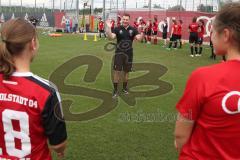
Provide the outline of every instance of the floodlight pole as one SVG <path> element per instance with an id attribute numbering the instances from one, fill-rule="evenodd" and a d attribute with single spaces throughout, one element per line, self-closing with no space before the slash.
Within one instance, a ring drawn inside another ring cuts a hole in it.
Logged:
<path id="1" fill-rule="evenodd" d="M 194 7 L 195 3 L 194 5 L 195 1 L 193 0 L 193 6 L 192 11 L 194 11 L 194 10 L 195 5 Z"/>
<path id="2" fill-rule="evenodd" d="M 127 1 L 125 0 L 124 5 L 124 12 L 126 12 L 126 8 L 127 4 L 126 6 Z"/>
<path id="3" fill-rule="evenodd" d="M 36 15 L 36 0 L 35 1 L 35 9 L 34 10 Z"/>
<path id="4" fill-rule="evenodd" d="M 76 3 L 76 16 L 78 22 L 79 16 L 79 0 L 77 0 Z"/>
<path id="5" fill-rule="evenodd" d="M 22 5 L 22 0 L 21 1 L 21 14 L 22 12 L 22 8 L 23 10 Z"/>
<path id="6" fill-rule="evenodd" d="M 185 10 L 187 10 L 187 1 L 185 0 Z"/>
<path id="7" fill-rule="evenodd" d="M 64 12 L 66 12 L 66 2 L 64 0 Z"/>
<path id="8" fill-rule="evenodd" d="M 104 23 L 106 20 L 106 14 L 105 16 L 106 12 L 105 14 L 106 8 L 106 3 L 105 5 L 106 1 L 107 0 L 103 0 L 103 19 Z"/>
<path id="9" fill-rule="evenodd" d="M 62 0 L 60 0 L 60 13 L 62 10 Z"/>
<path id="10" fill-rule="evenodd" d="M 180 10 L 181 12 L 183 8 L 182 4 L 182 0 L 180 0 Z"/>
<path id="11" fill-rule="evenodd" d="M 11 6 L 11 0 L 9 0 L 9 1 L 10 13 L 12 11 Z"/>
<path id="12" fill-rule="evenodd" d="M 94 0 L 91 0 L 91 15 L 94 15 Z"/>
<path id="13" fill-rule="evenodd" d="M 218 5 L 218 10 L 216 11 L 219 11 L 221 7 L 220 2 L 220 0 L 217 0 L 217 4 L 218 2 L 217 7 Z"/>
<path id="14" fill-rule="evenodd" d="M 112 5 L 112 0 L 109 1 L 109 6 L 110 8 L 109 9 L 111 13 Z"/>
<path id="15" fill-rule="evenodd" d="M 151 17 L 151 10 L 152 6 L 151 8 L 152 4 L 152 2 L 153 1 L 149 0 L 149 20 Z"/>
<path id="16" fill-rule="evenodd" d="M 118 4 L 118 0 L 117 0 L 116 4 L 117 2 L 117 7 L 116 5 L 117 9 L 117 13 L 119 8 Z"/>
<path id="17" fill-rule="evenodd" d="M 52 12 L 54 12 L 55 8 L 54 10 L 55 6 L 54 0 L 53 1 L 53 5 Z"/>

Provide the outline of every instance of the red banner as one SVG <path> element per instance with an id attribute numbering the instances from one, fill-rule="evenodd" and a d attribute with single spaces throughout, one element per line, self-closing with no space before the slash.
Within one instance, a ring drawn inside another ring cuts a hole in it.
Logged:
<path id="1" fill-rule="evenodd" d="M 56 12 L 54 13 L 55 21 L 55 28 L 60 29 L 64 29 L 65 27 L 65 13 L 63 12 Z"/>

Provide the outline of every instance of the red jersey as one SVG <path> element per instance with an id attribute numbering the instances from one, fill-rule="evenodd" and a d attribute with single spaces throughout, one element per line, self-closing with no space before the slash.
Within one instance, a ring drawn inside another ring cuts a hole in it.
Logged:
<path id="1" fill-rule="evenodd" d="M 120 27 L 121 25 L 121 19 L 122 18 L 118 17 L 117 22 L 117 27 Z"/>
<path id="2" fill-rule="evenodd" d="M 200 30 L 200 32 L 198 32 L 198 37 L 203 39 L 205 31 L 205 27 L 203 26 L 199 26 Z"/>
<path id="3" fill-rule="evenodd" d="M 17 73 L 17 72 L 12 75 L 9 80 L 3 80 L 3 75 L 0 73 L 0 159 L 5 159 L 3 158 L 14 160 L 24 159 L 39 160 L 52 160 L 48 146 L 48 142 L 52 145 L 57 145 L 65 141 L 67 136 L 66 131 L 65 122 L 60 120 L 59 119 L 58 115 L 62 117 L 62 113 L 59 96 L 58 92 L 48 84 L 50 83 L 38 77 L 29 72 L 25 73 Z M 59 113 L 57 116 L 56 113 Z"/>
<path id="4" fill-rule="evenodd" d="M 115 21 L 113 19 L 111 22 L 111 28 L 114 29 L 115 25 Z"/>
<path id="5" fill-rule="evenodd" d="M 239 104 L 240 96 L 240 76 L 239 72 L 240 64 L 240 60 L 231 60 L 226 62 L 207 67 L 203 67 L 193 72 L 188 81 L 183 95 L 176 107 L 179 112 L 185 117 L 189 119 L 194 120 L 195 124 L 189 141 L 183 146 L 179 159 L 182 160 L 191 160 L 196 159 L 203 160 L 207 159 L 212 160 L 235 160 L 240 159 L 240 154 L 239 150 L 240 146 L 240 102 Z"/>
<path id="6" fill-rule="evenodd" d="M 136 30 L 137 29 L 139 25 L 138 24 L 135 20 L 133 26 Z"/>
<path id="7" fill-rule="evenodd" d="M 191 33 L 192 32 L 197 33 L 198 31 L 199 26 L 198 23 L 193 23 L 189 25 L 189 29 Z"/>
<path id="8" fill-rule="evenodd" d="M 180 24 L 178 24 L 178 28 L 177 35 L 182 35 L 182 25 Z"/>
<path id="9" fill-rule="evenodd" d="M 153 23 L 153 31 L 156 32 L 158 31 L 158 23 L 159 22 L 155 21 Z"/>
<path id="10" fill-rule="evenodd" d="M 152 23 L 148 23 L 146 28 L 146 32 L 151 31 L 153 27 Z"/>
<path id="11" fill-rule="evenodd" d="M 142 20 L 141 24 L 139 25 L 141 25 L 140 28 L 140 32 L 144 32 L 144 27 L 146 26 L 146 22 Z"/>
<path id="12" fill-rule="evenodd" d="M 100 30 L 104 30 L 104 22 L 102 21 L 100 21 L 98 25 L 98 29 Z"/>
<path id="13" fill-rule="evenodd" d="M 172 30 L 173 34 L 178 35 L 178 28 L 179 26 L 177 24 L 172 26 Z"/>
<path id="14" fill-rule="evenodd" d="M 70 26 L 72 29 L 72 23 L 73 25 L 72 20 L 72 19 L 70 19 Z"/>

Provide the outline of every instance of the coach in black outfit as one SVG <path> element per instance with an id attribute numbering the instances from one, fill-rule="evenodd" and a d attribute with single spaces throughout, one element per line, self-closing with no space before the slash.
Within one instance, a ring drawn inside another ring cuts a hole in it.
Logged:
<path id="1" fill-rule="evenodd" d="M 111 39 L 117 39 L 117 45 L 114 58 L 114 66 L 113 64 L 114 75 L 113 86 L 114 84 L 113 98 L 116 98 L 118 95 L 118 85 L 120 78 L 121 71 L 125 72 L 124 73 L 123 84 L 123 92 L 124 94 L 128 94 L 128 88 L 127 88 L 129 73 L 132 69 L 133 55 L 133 47 L 132 49 L 133 40 L 136 39 L 139 41 L 141 41 L 143 37 L 143 35 L 138 33 L 138 31 L 133 27 L 129 25 L 130 21 L 130 15 L 128 14 L 124 14 L 122 18 L 122 25 L 118 27 L 114 28 L 113 33 L 111 30 L 111 22 L 109 19 L 106 23 L 107 25 L 106 32 L 110 40 Z"/>

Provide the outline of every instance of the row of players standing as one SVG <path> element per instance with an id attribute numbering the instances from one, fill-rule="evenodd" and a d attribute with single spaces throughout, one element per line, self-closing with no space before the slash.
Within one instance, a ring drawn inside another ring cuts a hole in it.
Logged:
<path id="1" fill-rule="evenodd" d="M 166 47 L 167 50 L 176 49 L 181 49 L 182 47 L 182 32 L 184 28 L 183 27 L 183 22 L 181 19 L 177 20 L 176 19 L 172 19 L 172 23 L 170 31 L 169 39 L 170 39 L 168 46 L 167 47 L 168 29 L 168 22 L 165 18 L 161 26 L 159 26 L 159 23 L 157 17 L 154 17 L 154 20 L 148 20 L 147 22 L 142 18 L 136 18 L 133 24 L 133 27 L 138 30 L 139 33 L 143 33 L 144 37 L 143 41 L 141 42 L 144 42 L 148 44 L 153 44 L 157 45 L 158 43 L 158 37 L 157 37 L 159 29 L 161 28 L 163 43 L 163 47 Z M 190 56 L 193 57 L 197 57 L 202 55 L 203 49 L 202 44 L 203 46 L 203 42 L 205 31 L 205 25 L 204 20 L 201 19 L 197 21 L 197 17 L 193 17 L 192 22 L 188 27 L 189 36 L 190 52 Z M 104 22 L 101 18 L 99 18 L 98 29 L 100 38 L 101 38 L 103 34 L 105 38 L 106 38 Z M 117 21 L 116 23 L 112 18 L 111 22 L 112 26 L 112 31 L 116 25 L 118 28 L 121 24 L 121 18 L 122 17 L 118 16 Z M 214 53 L 214 49 L 210 39 L 210 45 L 212 52 L 210 58 L 215 59 L 216 57 Z M 223 57 L 223 60 L 225 60 L 225 57 Z M 211 40 L 211 35 L 210 38 Z"/>
<path id="2" fill-rule="evenodd" d="M 191 57 L 194 57 L 194 55 L 199 56 L 201 56 L 202 53 L 202 49 L 203 39 L 205 29 L 204 22 L 203 20 L 199 20 L 197 23 L 197 17 L 194 17 L 193 23 L 190 24 L 188 29 L 190 34 L 189 38 L 189 42 L 191 47 Z M 146 35 L 145 38 L 145 42 L 149 44 L 151 43 L 151 39 L 153 36 L 153 44 L 157 44 L 157 36 L 159 28 L 158 29 L 159 25 L 157 18 L 154 18 L 153 24 L 150 19 L 147 23 L 142 19 L 141 18 L 138 24 L 136 20 L 134 23 L 134 27 L 136 28 L 141 32 L 142 32 Z M 169 45 L 167 49 L 170 51 L 172 47 L 175 48 L 173 49 L 182 48 L 182 37 L 183 21 L 181 20 L 176 21 L 178 20 L 173 19 L 172 21 L 172 25 L 170 35 L 170 40 Z M 168 23 L 166 19 L 165 19 L 163 24 L 160 26 L 162 31 L 162 38 L 164 41 L 164 47 L 166 47 L 167 43 Z M 195 55 L 194 52 L 194 46 L 195 48 Z M 179 48 L 178 46 L 179 43 Z"/>
<path id="3" fill-rule="evenodd" d="M 102 38 L 102 34 L 106 39 L 105 28 L 105 23 L 100 16 L 99 21 L 97 27 L 97 29 L 99 33 L 99 37 Z M 112 32 L 115 27 L 116 25 L 117 27 L 121 26 L 121 18 L 122 17 L 118 16 L 117 21 L 116 23 L 114 19 L 111 20 L 111 31 L 112 29 Z"/>
<path id="4" fill-rule="evenodd" d="M 137 29 L 140 32 L 138 33 L 143 33 L 144 37 L 145 43 L 150 44 L 152 43 L 152 38 L 153 40 L 153 44 L 158 44 L 158 39 L 157 39 L 159 23 L 157 18 L 155 17 L 152 23 L 152 20 L 145 22 L 143 18 L 136 19 L 134 22 L 133 27 Z M 162 36 L 165 41 L 165 45 L 166 45 L 167 33 L 168 29 L 168 25 L 167 20 L 164 20 L 164 24 L 162 26 Z"/>

